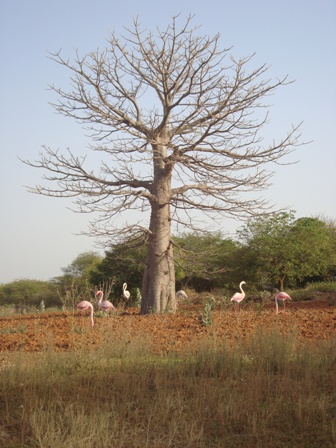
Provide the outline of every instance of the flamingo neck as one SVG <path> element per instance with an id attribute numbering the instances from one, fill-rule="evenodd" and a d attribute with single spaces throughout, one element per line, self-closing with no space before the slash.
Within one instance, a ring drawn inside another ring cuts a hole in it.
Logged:
<path id="1" fill-rule="evenodd" d="M 102 302 L 103 296 L 103 292 L 101 291 L 96 294 L 100 297 L 99 298 L 98 304 L 100 304 Z"/>
<path id="2" fill-rule="evenodd" d="M 93 311 L 93 306 L 91 306 L 91 318 L 92 328 L 94 326 Z"/>

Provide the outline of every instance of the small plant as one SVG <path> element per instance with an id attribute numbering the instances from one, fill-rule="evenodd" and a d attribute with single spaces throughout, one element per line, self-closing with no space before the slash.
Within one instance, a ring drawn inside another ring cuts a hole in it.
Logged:
<path id="1" fill-rule="evenodd" d="M 94 313 L 94 317 L 97 318 L 102 318 L 109 317 L 109 314 L 103 311 L 104 310 L 99 310 L 95 312 Z"/>
<path id="2" fill-rule="evenodd" d="M 139 288 L 136 288 L 136 295 L 134 303 L 135 307 L 139 307 L 141 306 L 141 302 L 142 298 L 141 293 Z"/>
<path id="3" fill-rule="evenodd" d="M 216 304 L 214 297 L 210 297 L 206 302 L 204 306 L 204 310 L 203 314 L 199 316 L 199 320 L 203 326 L 208 326 L 212 325 L 212 311 L 215 307 L 215 303 Z"/>
<path id="4" fill-rule="evenodd" d="M 45 304 L 43 300 L 42 299 L 39 305 L 39 312 L 45 312 Z"/>

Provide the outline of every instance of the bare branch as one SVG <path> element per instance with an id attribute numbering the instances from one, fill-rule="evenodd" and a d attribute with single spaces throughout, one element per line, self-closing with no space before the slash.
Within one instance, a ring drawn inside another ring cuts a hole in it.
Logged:
<path id="1" fill-rule="evenodd" d="M 134 19 L 133 28 L 126 29 L 126 36 L 119 38 L 111 32 L 106 49 L 93 51 L 82 57 L 77 50 L 73 61 L 64 58 L 60 51 L 49 54 L 50 58 L 71 72 L 71 89 L 50 86 L 59 99 L 51 105 L 61 114 L 73 118 L 86 127 L 92 139 L 90 149 L 103 154 L 99 172 L 87 167 L 86 157 L 77 157 L 69 150 L 65 153 L 45 147 L 38 162 L 24 161 L 28 165 L 42 169 L 46 173 L 43 178 L 50 186 L 37 185 L 29 191 L 48 196 L 73 198 L 79 212 L 96 213 L 99 217 L 89 230 L 95 236 L 122 237 L 120 227 L 111 226 L 111 219 L 120 218 L 124 211 L 137 210 L 144 213 L 144 221 L 148 220 L 148 212 L 154 213 L 153 207 L 169 207 L 170 221 L 191 228 L 195 226 L 192 211 L 202 211 L 206 217 L 247 216 L 266 210 L 269 204 L 254 194 L 268 188 L 272 174 L 272 164 L 282 164 L 284 157 L 294 151 L 299 142 L 300 126 L 293 126 L 284 138 L 264 144 L 262 132 L 268 121 L 268 104 L 264 101 L 279 88 L 290 83 L 287 76 L 273 81 L 267 77 L 268 66 L 253 67 L 254 55 L 236 60 L 230 53 L 230 48 L 220 49 L 220 38 L 218 34 L 213 37 L 199 35 L 199 28 L 192 26 L 193 17 L 189 16 L 179 27 L 180 17 L 176 16 L 164 31 L 148 32 L 142 29 L 138 18 Z M 139 221 L 139 225 L 128 224 L 129 231 L 152 230 L 152 225 Z"/>

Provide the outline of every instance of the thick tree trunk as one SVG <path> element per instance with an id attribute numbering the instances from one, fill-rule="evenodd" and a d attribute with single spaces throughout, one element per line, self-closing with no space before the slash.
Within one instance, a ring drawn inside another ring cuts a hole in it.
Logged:
<path id="1" fill-rule="evenodd" d="M 171 221 L 170 210 L 171 188 L 171 174 L 172 166 L 165 165 L 164 160 L 166 153 L 166 146 L 158 144 L 153 147 L 154 171 L 153 194 L 154 199 L 151 203 L 151 213 L 149 231 L 149 239 L 147 247 L 147 253 L 146 266 L 143 279 L 142 292 L 141 314 L 153 313 L 176 312 L 175 284 L 175 271 L 173 255 L 173 248 L 171 242 Z"/>
<path id="2" fill-rule="evenodd" d="M 147 257 L 142 289 L 142 297 L 141 314 L 153 313 L 176 312 L 175 285 L 175 272 L 173 256 L 173 249 L 171 244 L 169 206 L 167 205 L 161 208 L 157 207 L 153 207 L 152 211 L 150 228 L 151 232 L 147 249 Z"/>

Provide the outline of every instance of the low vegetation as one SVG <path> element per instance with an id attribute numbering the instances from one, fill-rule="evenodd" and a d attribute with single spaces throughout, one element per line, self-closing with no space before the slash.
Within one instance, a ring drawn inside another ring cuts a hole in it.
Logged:
<path id="1" fill-rule="evenodd" d="M 21 353 L 11 358 L 8 365 L 1 368 L 1 447 L 98 447 L 102 448 L 121 447 L 235 447 L 333 447 L 336 441 L 335 412 L 335 375 L 336 347 L 335 340 L 321 343 L 313 347 L 297 347 L 294 338 L 274 334 L 256 335 L 246 347 L 238 346 L 231 352 L 224 345 L 214 347 L 210 340 L 196 356 L 156 358 L 145 355 L 143 349 L 124 356 L 118 346 L 109 345 L 94 352 L 56 353 L 52 351 L 35 356 Z"/>
<path id="2" fill-rule="evenodd" d="M 334 447 L 336 443 L 336 339 L 331 326 L 335 324 L 335 309 L 325 304 L 326 309 L 302 310 L 292 307 L 275 317 L 273 308 L 260 313 L 243 308 L 239 314 L 229 309 L 216 311 L 208 327 L 197 320 L 200 313 L 206 318 L 204 305 L 199 306 L 198 313 L 182 309 L 177 315 L 151 316 L 120 315 L 97 320 L 94 329 L 90 328 L 88 316 L 47 315 L 4 317 L 1 321 L 4 341 L 11 337 L 22 341 L 27 333 L 33 345 L 33 330 L 48 339 L 42 350 L 25 345 L 8 352 L 2 351 L 0 361 L 0 446 L 7 448 L 146 448 L 253 448 L 293 448 Z M 79 343 L 65 349 L 58 342 L 56 335 L 70 318 L 72 331 L 67 337 Z M 172 349 L 153 353 L 153 341 L 156 345 L 163 335 Z M 314 322 L 314 329 L 298 326 L 299 319 Z M 203 337 L 191 340 L 191 328 Z M 325 320 L 324 332 L 318 320 L 321 313 Z M 16 322 L 17 335 L 11 333 L 12 321 Z M 147 325 L 136 331 L 131 325 Z M 178 351 L 173 339 L 182 342 Z M 178 321 L 179 327 L 172 327 Z"/>

